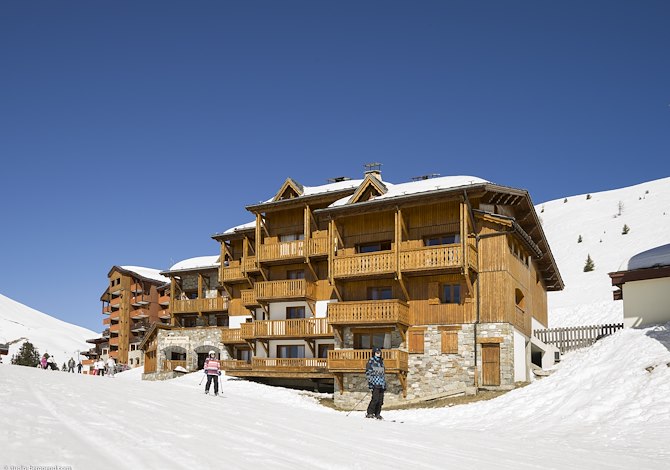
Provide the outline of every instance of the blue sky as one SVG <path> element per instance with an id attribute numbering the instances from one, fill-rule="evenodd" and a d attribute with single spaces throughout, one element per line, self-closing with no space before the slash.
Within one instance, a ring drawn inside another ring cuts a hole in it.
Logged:
<path id="1" fill-rule="evenodd" d="M 243 206 L 271 197 L 288 175 L 310 187 L 336 176 L 362 177 L 364 162 L 382 162 L 383 178 L 398 184 L 420 174 L 473 175 L 505 185 L 527 189 L 536 204 L 561 197 L 628 186 L 670 175 L 670 63 L 668 59 L 670 4 L 666 1 L 505 1 L 247 1 L 73 2 L 34 1 L 0 3 L 0 195 L 3 199 L 0 232 L 0 294 L 67 321 L 101 331 L 100 297 L 112 265 L 136 265 L 164 269 L 185 258 L 219 253 L 212 234 L 252 219 Z"/>

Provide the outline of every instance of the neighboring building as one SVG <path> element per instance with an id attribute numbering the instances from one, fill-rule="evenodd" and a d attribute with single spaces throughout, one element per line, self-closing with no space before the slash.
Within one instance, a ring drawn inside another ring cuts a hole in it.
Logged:
<path id="1" fill-rule="evenodd" d="M 271 200 L 246 207 L 257 220 L 213 236 L 221 245 L 219 281 L 228 298 L 229 323 L 222 336 L 226 374 L 281 384 L 334 386 L 337 405 L 351 407 L 368 392 L 363 372 L 372 346 L 383 346 L 388 378 L 387 401 L 424 400 L 456 393 L 474 393 L 478 388 L 509 389 L 518 381 L 528 381 L 531 358 L 541 360 L 542 344 L 531 337 L 534 329 L 547 327 L 547 291 L 562 290 L 563 283 L 528 192 L 469 177 L 429 178 L 398 185 L 382 181 L 380 172 L 373 169 L 361 181 L 341 178 L 319 187 L 304 187 L 289 177 Z"/>
<path id="2" fill-rule="evenodd" d="M 9 346 L 8 344 L 4 342 L 0 342 L 0 356 L 7 355 L 8 355 L 9 351 Z M 2 362 L 2 357 L 0 357 L 0 362 Z M 1 340 L 0 338 L 0 341 L 4 341 L 5 340 Z"/>
<path id="3" fill-rule="evenodd" d="M 640 253 L 632 257 L 629 261 L 626 270 L 609 273 L 612 283 L 618 289 L 613 292 L 614 300 L 623 300 L 624 320 L 624 327 L 642 327 L 655 324 L 664 324 L 670 321 L 670 243 Z"/>
<path id="4" fill-rule="evenodd" d="M 133 266 L 114 266 L 108 273 L 109 285 L 100 298 L 102 302 L 102 313 L 109 316 L 102 321 L 106 327 L 101 338 L 87 340 L 97 346 L 88 353 L 89 360 L 95 357 L 101 357 L 106 360 L 110 355 L 120 364 L 126 364 L 132 368 L 142 365 L 143 356 L 139 346 L 147 330 L 155 323 L 168 324 L 170 319 L 168 293 L 169 279 L 161 275 L 159 270 Z"/>

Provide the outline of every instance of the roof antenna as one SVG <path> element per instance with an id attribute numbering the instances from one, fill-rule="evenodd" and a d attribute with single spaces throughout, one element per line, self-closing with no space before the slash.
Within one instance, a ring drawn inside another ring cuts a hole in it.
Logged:
<path id="1" fill-rule="evenodd" d="M 381 179 L 381 169 L 382 163 L 376 162 L 371 162 L 373 163 L 368 163 L 364 164 L 365 169 L 366 167 L 365 175 L 371 175 L 377 177 L 380 181 Z"/>

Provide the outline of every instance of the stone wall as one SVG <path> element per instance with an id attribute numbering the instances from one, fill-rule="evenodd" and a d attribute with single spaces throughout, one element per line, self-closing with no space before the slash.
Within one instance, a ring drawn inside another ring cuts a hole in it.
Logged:
<path id="1" fill-rule="evenodd" d="M 483 338 L 501 338 L 500 349 L 500 362 L 501 376 L 499 389 L 510 389 L 514 387 L 514 326 L 508 323 L 487 323 L 477 325 L 477 334 L 479 341 Z M 482 362 L 481 345 L 478 344 L 477 364 L 481 375 Z M 486 387 L 489 388 L 497 388 L 495 387 Z"/>

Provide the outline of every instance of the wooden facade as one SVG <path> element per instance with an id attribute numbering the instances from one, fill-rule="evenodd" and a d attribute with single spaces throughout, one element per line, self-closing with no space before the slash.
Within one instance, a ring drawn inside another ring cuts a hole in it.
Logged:
<path id="1" fill-rule="evenodd" d="M 131 367 L 137 367 L 143 363 L 143 355 L 139 346 L 149 328 L 156 323 L 167 324 L 170 320 L 168 283 L 157 278 L 149 278 L 129 268 L 119 266 L 115 266 L 108 272 L 108 280 L 109 284 L 101 296 L 104 331 L 100 340 L 90 341 L 95 347 L 87 354 L 89 358 L 94 357 L 112 357 L 120 364 L 126 364 Z"/>

